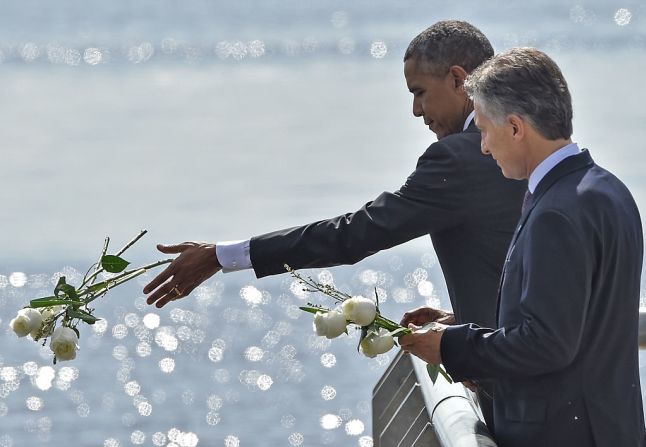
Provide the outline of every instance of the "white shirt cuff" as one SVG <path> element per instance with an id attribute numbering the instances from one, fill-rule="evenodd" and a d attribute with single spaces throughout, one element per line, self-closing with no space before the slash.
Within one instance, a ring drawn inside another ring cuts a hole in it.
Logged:
<path id="1" fill-rule="evenodd" d="M 218 242 L 216 244 L 216 254 L 218 261 L 222 267 L 222 272 L 227 273 L 252 268 L 250 256 L 250 239 L 245 240 Z"/>

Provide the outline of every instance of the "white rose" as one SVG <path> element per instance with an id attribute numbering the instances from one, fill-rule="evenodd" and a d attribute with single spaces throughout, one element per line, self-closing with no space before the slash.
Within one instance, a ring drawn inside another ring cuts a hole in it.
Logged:
<path id="1" fill-rule="evenodd" d="M 314 325 L 317 335 L 321 336 L 325 336 L 329 339 L 336 338 L 346 331 L 347 322 L 345 316 L 340 312 L 336 310 L 334 310 L 327 312 L 316 312 L 314 319 Z"/>
<path id="2" fill-rule="evenodd" d="M 379 354 L 383 354 L 393 348 L 394 344 L 394 339 L 385 329 L 381 329 L 379 335 L 371 333 L 362 340 L 360 344 L 362 353 L 371 358 L 375 357 Z"/>
<path id="3" fill-rule="evenodd" d="M 55 355 L 57 360 L 63 361 L 75 359 L 78 342 L 78 337 L 75 331 L 68 327 L 61 326 L 55 329 L 51 337 L 50 346 Z"/>
<path id="4" fill-rule="evenodd" d="M 38 310 L 30 308 L 26 308 L 20 310 L 15 318 L 10 321 L 10 326 L 19 337 L 23 337 L 29 334 L 33 331 L 39 329 L 42 322 L 42 318 L 41 314 Z"/>
<path id="5" fill-rule="evenodd" d="M 343 302 L 342 309 L 346 319 L 355 323 L 361 326 L 366 326 L 372 323 L 376 316 L 376 305 L 372 300 L 359 296 L 355 296 Z"/>

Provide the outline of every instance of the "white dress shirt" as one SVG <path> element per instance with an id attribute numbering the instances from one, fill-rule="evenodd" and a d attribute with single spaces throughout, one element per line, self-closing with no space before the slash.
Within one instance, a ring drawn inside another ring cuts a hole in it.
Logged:
<path id="1" fill-rule="evenodd" d="M 216 255 L 224 273 L 242 270 L 252 268 L 252 265 L 250 257 L 250 239 L 245 240 L 218 242 L 216 244 Z M 472 111 L 467 117 L 463 126 L 463 131 L 467 129 L 475 115 L 475 111 Z"/>
<path id="2" fill-rule="evenodd" d="M 533 194 L 537 186 L 547 173 L 553 169 L 557 165 L 566 158 L 580 153 L 581 150 L 576 143 L 571 143 L 554 152 L 539 164 L 530 175 L 528 182 L 528 191 Z"/>

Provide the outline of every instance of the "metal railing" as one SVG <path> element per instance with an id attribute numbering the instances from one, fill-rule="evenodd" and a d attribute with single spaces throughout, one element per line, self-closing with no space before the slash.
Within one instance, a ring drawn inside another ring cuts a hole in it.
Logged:
<path id="1" fill-rule="evenodd" d="M 373 412 L 373 441 L 375 447 L 495 447 L 496 445 L 483 422 L 478 408 L 473 399 L 472 393 L 460 384 L 449 384 L 440 374 L 434 385 L 431 381 L 424 362 L 417 358 L 400 351 L 373 390 L 372 408 Z"/>

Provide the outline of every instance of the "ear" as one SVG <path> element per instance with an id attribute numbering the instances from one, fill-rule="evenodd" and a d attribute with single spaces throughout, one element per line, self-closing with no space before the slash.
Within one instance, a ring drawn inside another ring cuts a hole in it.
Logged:
<path id="1" fill-rule="evenodd" d="M 461 66 L 455 65 L 449 68 L 449 74 L 453 83 L 453 87 L 459 90 L 464 91 L 464 82 L 468 74 Z"/>
<path id="2" fill-rule="evenodd" d="M 524 137 L 527 130 L 527 123 L 523 119 L 523 118 L 517 115 L 509 115 L 507 118 L 507 122 L 510 126 L 512 134 L 512 138 L 516 140 L 522 140 Z"/>

